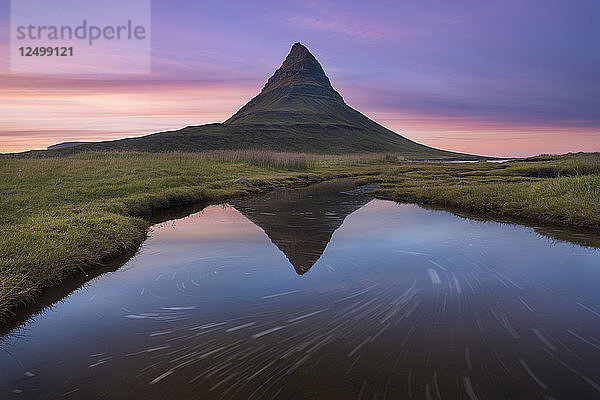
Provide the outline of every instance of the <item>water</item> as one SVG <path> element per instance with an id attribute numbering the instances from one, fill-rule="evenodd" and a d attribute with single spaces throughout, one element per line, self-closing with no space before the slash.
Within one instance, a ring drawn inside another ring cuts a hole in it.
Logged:
<path id="1" fill-rule="evenodd" d="M 597 399 L 600 392 L 600 252 L 562 240 L 593 242 L 595 235 L 462 218 L 450 213 L 341 193 L 347 186 L 332 183 L 209 207 L 191 215 L 158 224 L 139 252 L 115 272 L 102 274 L 6 334 L 0 355 L 0 398 L 131 399 L 193 398 L 280 399 L 332 398 L 393 399 Z M 46 294 L 47 303 L 63 295 Z"/>

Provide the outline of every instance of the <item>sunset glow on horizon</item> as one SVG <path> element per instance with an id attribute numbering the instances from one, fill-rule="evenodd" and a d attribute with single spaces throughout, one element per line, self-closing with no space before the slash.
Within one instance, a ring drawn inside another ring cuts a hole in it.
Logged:
<path id="1" fill-rule="evenodd" d="M 349 105 L 388 128 L 416 142 L 448 150 L 494 156 L 518 156 L 600 150 L 600 28 L 595 20 L 600 13 L 600 3 L 592 1 L 536 1 L 476 2 L 472 1 L 412 3 L 382 2 L 380 6 L 349 2 L 245 3 L 222 5 L 217 2 L 152 1 L 152 73 L 148 75 L 11 75 L 7 56 L 0 59 L 0 153 L 44 148 L 60 142 L 110 140 L 226 120 L 257 93 L 283 60 L 294 42 L 303 42 L 321 63 L 333 85 Z M 0 52 L 8 55 L 9 4 L 0 5 Z"/>

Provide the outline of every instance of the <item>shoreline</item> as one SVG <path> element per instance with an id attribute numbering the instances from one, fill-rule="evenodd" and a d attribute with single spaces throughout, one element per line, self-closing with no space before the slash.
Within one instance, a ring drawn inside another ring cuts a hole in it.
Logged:
<path id="1" fill-rule="evenodd" d="M 543 214 L 536 217 L 529 215 L 525 212 L 521 213 L 505 212 L 501 210 L 493 211 L 494 210 L 482 211 L 478 206 L 465 206 L 452 202 L 431 200 L 426 197 L 421 198 L 415 197 L 399 196 L 401 197 L 379 196 L 375 195 L 374 197 L 384 200 L 390 200 L 397 203 L 412 204 L 436 210 L 447 211 L 459 215 L 463 213 L 468 214 L 468 218 L 486 220 L 498 222 L 507 222 L 519 225 L 533 224 L 537 223 L 571 229 L 588 231 L 594 233 L 600 233 L 600 224 L 594 223 L 587 223 L 583 221 L 572 221 L 564 217 L 555 216 L 550 214 Z"/>
<path id="2" fill-rule="evenodd" d="M 128 241 L 120 241 L 111 248 L 104 249 L 101 253 L 90 259 L 74 261 L 69 268 L 62 269 L 51 281 L 43 281 L 34 287 L 30 287 L 28 293 L 18 296 L 7 296 L 1 292 L 0 297 L 0 324 L 9 324 L 22 308 L 35 306 L 37 299 L 44 290 L 59 287 L 66 280 L 72 278 L 79 273 L 87 274 L 91 271 L 105 268 L 115 260 L 127 254 L 135 254 L 143 243 L 148 237 L 150 227 L 158 222 L 154 219 L 156 214 L 180 207 L 192 206 L 196 204 L 209 205 L 242 197 L 258 195 L 276 190 L 288 190 L 337 179 L 357 178 L 366 175 L 348 174 L 337 174 L 333 176 L 312 176 L 304 178 L 293 178 L 292 182 L 288 182 L 291 177 L 256 186 L 250 181 L 250 186 L 246 192 L 237 192 L 227 195 L 216 194 L 211 196 L 201 189 L 196 193 L 187 198 L 181 197 L 175 200 L 169 199 L 163 204 L 153 204 L 150 209 L 144 205 L 144 213 L 140 215 L 127 215 L 125 216 L 144 222 L 138 225 L 139 229 L 135 231 Z"/>
<path id="3" fill-rule="evenodd" d="M 460 191 L 455 188 L 441 188 L 437 190 L 424 190 L 408 194 L 400 188 L 389 195 L 389 199 L 398 202 L 406 202 L 426 206 L 435 206 L 447 210 L 454 209 L 490 219 L 501 217 L 532 223 L 539 223 L 559 226 L 572 229 L 582 229 L 592 231 L 600 231 L 600 218 L 591 219 L 584 215 L 568 215 L 558 213 L 548 208 L 537 209 L 526 203 L 525 198 L 519 198 L 519 190 L 497 197 L 492 196 L 502 191 L 498 188 L 506 189 L 505 184 L 496 184 L 489 187 L 480 187 L 473 189 L 477 191 L 478 197 L 476 201 L 467 190 Z M 510 200 L 520 206 L 516 207 L 508 206 Z M 520 183 L 516 183 L 509 189 L 515 189 L 519 188 Z M 544 182 L 539 185 L 543 186 Z"/>
<path id="4" fill-rule="evenodd" d="M 56 284 L 40 287 L 30 301 L 18 304 L 14 307 L 8 309 L 9 318 L 5 318 L 1 323 L 0 336 L 6 335 L 34 316 L 44 311 L 90 281 L 109 271 L 113 272 L 119 269 L 132 257 L 138 252 L 140 247 L 147 238 L 151 226 L 171 220 L 173 216 L 168 212 L 183 208 L 187 209 L 182 212 L 177 212 L 175 219 L 192 214 L 198 211 L 191 211 L 192 208 L 199 211 L 208 206 L 240 197 L 257 196 L 277 190 L 291 190 L 324 182 L 345 179 L 360 178 L 360 176 L 337 176 L 318 180 L 309 180 L 304 184 L 298 183 L 289 185 L 285 187 L 277 186 L 264 188 L 260 191 L 250 192 L 240 196 L 231 196 L 196 202 L 171 205 L 166 208 L 158 208 L 155 213 L 148 215 L 146 219 L 148 225 L 141 240 L 133 249 L 120 249 L 99 262 L 95 262 L 95 267 L 90 263 L 72 271 L 72 273 L 63 277 L 61 281 Z M 576 245 L 587 247 L 600 247 L 600 229 L 586 226 L 563 224 L 552 221 L 534 219 L 513 215 L 482 213 L 463 208 L 435 203 L 427 203 L 415 198 L 394 199 L 388 196 L 378 196 L 371 191 L 363 193 L 375 199 L 392 201 L 399 204 L 413 204 L 427 209 L 443 211 L 463 218 L 480 221 L 490 221 L 501 223 L 524 226 L 534 229 L 537 233 L 549 239 L 572 243 Z M 598 234 L 598 243 L 591 244 L 575 237 L 564 238 L 557 234 L 545 231 L 552 228 L 565 228 L 580 233 L 577 229 L 587 230 L 586 234 Z M 541 223 L 543 226 L 535 226 L 534 223 Z M 68 287 L 62 287 L 66 282 Z"/>
<path id="5" fill-rule="evenodd" d="M 61 285 L 64 280 L 83 271 L 90 271 L 123 254 L 137 250 L 146 238 L 154 215 L 179 206 L 219 202 L 278 189 L 286 189 L 339 178 L 356 178 L 356 185 L 380 184 L 370 195 L 399 202 L 408 202 L 474 213 L 484 218 L 508 217 L 577 229 L 600 230 L 600 175 L 596 170 L 600 157 L 594 155 L 586 162 L 576 159 L 575 175 L 560 177 L 562 171 L 571 171 L 572 158 L 562 158 L 526 163 L 522 161 L 491 165 L 487 163 L 457 164 L 392 162 L 385 160 L 356 161 L 330 160 L 308 163 L 304 170 L 287 170 L 280 165 L 256 164 L 246 161 L 207 160 L 204 156 L 191 154 L 101 153 L 49 160 L 10 160 L 0 165 L 0 178 L 6 177 L 3 189 L 7 195 L 0 202 L 0 323 L 11 321 L 17 310 L 27 304 L 34 304 L 43 288 Z M 579 170 L 587 171 L 587 175 L 578 176 Z M 48 179 L 49 168 L 55 175 Z"/>

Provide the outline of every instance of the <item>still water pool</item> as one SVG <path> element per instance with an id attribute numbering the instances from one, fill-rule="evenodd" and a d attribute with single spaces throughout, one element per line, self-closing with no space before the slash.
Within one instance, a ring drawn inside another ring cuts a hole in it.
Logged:
<path id="1" fill-rule="evenodd" d="M 589 235 L 561 230 L 463 218 L 450 213 L 370 198 L 350 192 L 346 183 L 325 183 L 302 189 L 274 192 L 263 196 L 209 206 L 190 215 L 158 224 L 138 253 L 113 272 L 104 273 L 71 292 L 63 300 L 31 316 L 19 326 L 6 328 L 0 352 L 0 398 L 103 399 L 297 399 L 597 399 L 600 395 L 600 251 L 555 238 L 584 242 L 595 240 Z"/>

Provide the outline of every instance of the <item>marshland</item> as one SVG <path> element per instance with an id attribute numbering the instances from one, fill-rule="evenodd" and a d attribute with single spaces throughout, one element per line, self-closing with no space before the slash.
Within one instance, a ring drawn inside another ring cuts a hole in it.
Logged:
<path id="1" fill-rule="evenodd" d="M 19 40 L 19 26 L 64 25 L 69 21 L 134 21 L 148 36 L 125 41 L 75 38 L 61 45 L 75 50 L 71 57 L 25 57 L 14 50 L 39 43 L 4 46 L 13 54 L 0 60 L 0 369 L 0 399 L 333 399 L 518 400 L 597 399 L 600 395 L 600 111 L 598 2 L 451 2 L 389 2 L 255 2 L 251 3 L 163 2 L 159 1 L 69 2 L 67 12 L 56 4 L 14 1 L 0 10 L 11 43 Z"/>
<path id="2" fill-rule="evenodd" d="M 598 156 L 591 154 L 547 156 L 503 162 L 438 163 L 404 160 L 392 154 L 337 156 L 241 151 L 201 153 L 84 153 L 62 158 L 2 160 L 2 251 L 3 346 L 1 391 L 35 399 L 41 390 L 46 396 L 71 398 L 114 397 L 126 391 L 134 398 L 187 397 L 242 398 L 362 396 L 403 397 L 530 398 L 540 396 L 592 398 L 598 390 L 596 334 L 599 322 L 600 300 L 597 295 L 600 236 L 598 232 Z"/>
<path id="3" fill-rule="evenodd" d="M 377 184 L 370 194 L 402 202 L 412 202 L 453 207 L 490 216 L 518 217 L 531 221 L 594 229 L 600 228 L 600 154 L 570 154 L 562 156 L 542 156 L 505 162 L 443 163 L 409 161 L 390 153 L 331 155 L 258 151 L 225 150 L 202 153 L 85 153 L 53 158 L 4 158 L 0 160 L 0 233 L 0 312 L 8 320 L 14 307 L 32 300 L 41 288 L 58 283 L 67 276 L 95 266 L 112 256 L 137 248 L 146 236 L 151 214 L 166 208 L 203 202 L 216 202 L 263 192 L 344 177 L 356 177 L 356 185 Z"/>

